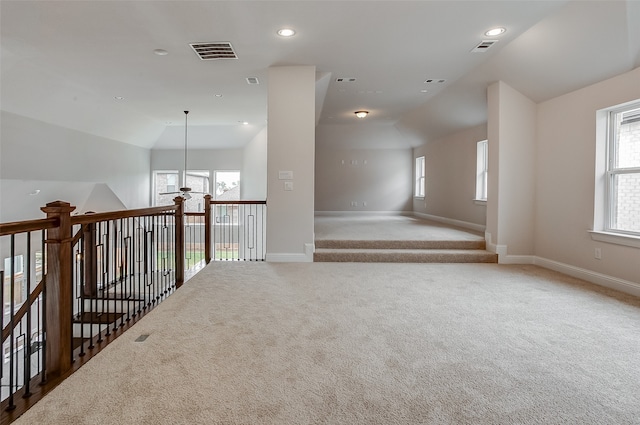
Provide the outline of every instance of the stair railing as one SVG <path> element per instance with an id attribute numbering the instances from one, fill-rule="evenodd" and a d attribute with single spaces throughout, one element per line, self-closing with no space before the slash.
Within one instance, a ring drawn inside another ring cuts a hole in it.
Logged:
<path id="1" fill-rule="evenodd" d="M 206 245 L 213 248 L 212 259 L 218 261 L 265 261 L 266 255 L 266 201 L 225 201 L 213 200 L 205 195 L 205 210 L 211 214 L 212 226 L 211 236 L 213 242 Z"/>
<path id="2" fill-rule="evenodd" d="M 65 202 L 58 201 L 47 204 L 42 210 L 48 217 L 44 219 L 0 224 L 0 258 L 9 258 L 0 268 L 0 280 L 3 288 L 0 292 L 3 366 L 1 375 L 0 424 L 10 423 L 36 401 L 137 321 L 142 316 L 183 284 L 185 280 L 212 260 L 264 261 L 266 254 L 266 201 L 214 201 L 210 195 L 205 195 L 204 212 L 184 212 L 184 198 L 174 198 L 174 205 L 103 213 L 72 214 L 76 208 Z"/>
<path id="3" fill-rule="evenodd" d="M 9 259 L 0 272 L 3 289 L 0 293 L 3 312 L 0 322 L 2 329 L 3 365 L 1 379 L 1 403 L 2 423 L 9 423 L 32 404 L 85 362 L 182 284 L 185 278 L 185 244 L 183 198 L 178 196 L 170 206 L 71 216 L 75 208 L 66 202 L 56 201 L 41 208 L 47 215 L 46 219 L 0 224 L 0 257 Z"/>

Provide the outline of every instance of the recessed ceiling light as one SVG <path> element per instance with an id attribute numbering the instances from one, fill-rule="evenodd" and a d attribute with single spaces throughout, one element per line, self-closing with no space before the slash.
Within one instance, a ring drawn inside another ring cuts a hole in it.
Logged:
<path id="1" fill-rule="evenodd" d="M 290 28 L 283 28 L 279 30 L 278 29 L 277 34 L 283 37 L 290 37 L 296 34 L 295 30 L 294 30 Z"/>
<path id="2" fill-rule="evenodd" d="M 40 189 L 36 189 L 34 190 L 29 193 L 29 195 L 34 196 L 38 195 L 41 191 Z"/>
<path id="3" fill-rule="evenodd" d="M 423 89 L 419 91 L 422 93 L 427 93 L 428 91 L 429 90 Z"/>
<path id="4" fill-rule="evenodd" d="M 369 113 L 368 111 L 360 110 L 355 112 L 356 117 L 361 118 L 365 118 Z"/>
<path id="5" fill-rule="evenodd" d="M 115 96 L 114 99 L 119 101 L 124 100 L 124 97 L 120 96 Z"/>
<path id="6" fill-rule="evenodd" d="M 246 121 L 237 121 L 243 125 L 247 125 L 250 123 Z"/>
<path id="7" fill-rule="evenodd" d="M 224 96 L 221 94 L 215 94 L 215 98 L 216 97 L 220 98 Z"/>
<path id="8" fill-rule="evenodd" d="M 506 32 L 506 29 L 503 27 L 495 27 L 497 28 L 493 28 L 485 32 L 485 35 L 488 36 L 497 36 L 502 34 Z"/>
<path id="9" fill-rule="evenodd" d="M 155 49 L 153 53 L 159 56 L 163 56 L 168 55 L 168 51 L 167 51 L 163 49 Z"/>

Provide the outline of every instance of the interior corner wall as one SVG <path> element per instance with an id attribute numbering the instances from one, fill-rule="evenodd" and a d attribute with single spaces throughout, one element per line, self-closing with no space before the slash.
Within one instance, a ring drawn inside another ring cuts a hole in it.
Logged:
<path id="1" fill-rule="evenodd" d="M 48 185 L 47 191 L 37 194 L 43 205 L 57 199 L 59 193 L 69 193 L 61 187 L 70 182 L 106 183 L 127 208 L 141 208 L 149 205 L 150 191 L 150 153 L 147 149 L 46 123 L 2 110 L 1 114 L 0 151 L 0 178 L 4 179 L 60 182 L 61 191 L 56 190 L 56 185 Z M 20 208 L 20 200 L 13 200 L 16 208 Z M 70 199 L 60 199 L 74 203 L 78 201 Z"/>
<path id="2" fill-rule="evenodd" d="M 285 66 L 268 68 L 267 181 L 267 261 L 313 261 L 314 227 L 314 171 L 315 139 L 315 84 L 316 72 L 314 66 Z"/>
<path id="3" fill-rule="evenodd" d="M 535 248 L 536 256 L 548 261 L 591 272 L 640 284 L 640 248 L 626 246 L 592 240 L 589 233 L 594 224 L 594 205 L 596 157 L 596 115 L 598 110 L 640 99 L 640 67 L 632 71 L 541 103 L 538 106 L 536 225 L 536 237 Z M 594 253 L 596 247 L 601 249 L 602 259 L 596 259 Z"/>
<path id="4" fill-rule="evenodd" d="M 413 198 L 413 211 L 459 221 L 486 226 L 486 206 L 474 203 L 476 179 L 477 142 L 487 139 L 487 127 L 485 123 L 453 134 L 413 149 L 413 159 L 425 155 L 425 199 Z"/>
<path id="5" fill-rule="evenodd" d="M 412 180 L 412 152 L 411 148 L 401 149 L 348 149 L 316 148 L 315 207 L 318 212 L 340 211 L 361 212 L 411 212 Z"/>
<path id="6" fill-rule="evenodd" d="M 241 199 L 246 200 L 266 200 L 267 192 L 267 127 L 257 134 L 245 147 L 243 151 L 243 163 L 241 171 L 242 184 L 241 185 Z"/>
<path id="7" fill-rule="evenodd" d="M 487 232 L 491 234 L 491 243 L 495 245 L 502 261 L 509 256 L 530 256 L 534 254 L 535 218 L 535 205 L 536 137 L 537 107 L 535 103 L 503 82 L 499 81 L 489 86 L 488 91 L 489 104 L 488 139 L 489 160 L 488 167 L 489 181 L 487 205 Z"/>

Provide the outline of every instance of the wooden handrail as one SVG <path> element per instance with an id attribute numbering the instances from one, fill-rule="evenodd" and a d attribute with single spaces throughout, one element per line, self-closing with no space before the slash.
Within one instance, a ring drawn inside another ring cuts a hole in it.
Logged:
<path id="1" fill-rule="evenodd" d="M 14 315 L 14 323 L 19 323 L 28 310 L 31 306 L 31 300 L 35 299 L 39 296 L 43 289 L 45 280 L 43 279 L 33 290 L 29 295 L 27 301 L 25 301 Z M 11 335 L 11 323 L 10 323 L 2 329 L 2 343 L 4 344 L 5 340 Z"/>
<path id="2" fill-rule="evenodd" d="M 260 201 L 240 200 L 242 201 L 224 201 L 212 200 L 208 203 L 213 204 L 265 204 L 266 206 L 266 200 Z"/>
<path id="3" fill-rule="evenodd" d="M 125 218 L 157 215 L 161 215 L 169 211 L 176 211 L 178 207 L 175 205 L 169 205 L 167 206 L 154 207 L 129 210 L 123 210 L 100 213 L 94 213 L 82 215 L 71 216 L 71 225 L 98 223 L 96 222 Z"/>
<path id="4" fill-rule="evenodd" d="M 44 219 L 39 219 L 15 222 L 0 223 L 0 236 L 5 236 L 15 234 L 47 229 L 53 228 L 59 225 L 59 218 L 46 218 Z"/>

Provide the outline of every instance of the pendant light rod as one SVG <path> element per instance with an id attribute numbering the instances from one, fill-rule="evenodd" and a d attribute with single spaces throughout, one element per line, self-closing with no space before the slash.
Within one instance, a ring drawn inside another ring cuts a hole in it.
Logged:
<path id="1" fill-rule="evenodd" d="M 188 124 L 188 115 L 189 111 L 184 111 L 185 117 L 185 130 L 184 153 L 184 165 L 183 174 L 184 178 L 183 183 L 184 187 L 180 188 L 180 191 L 184 192 L 188 192 L 192 189 L 188 187 L 187 186 L 187 155 L 188 151 L 187 140 L 188 132 L 187 134 Z"/>

